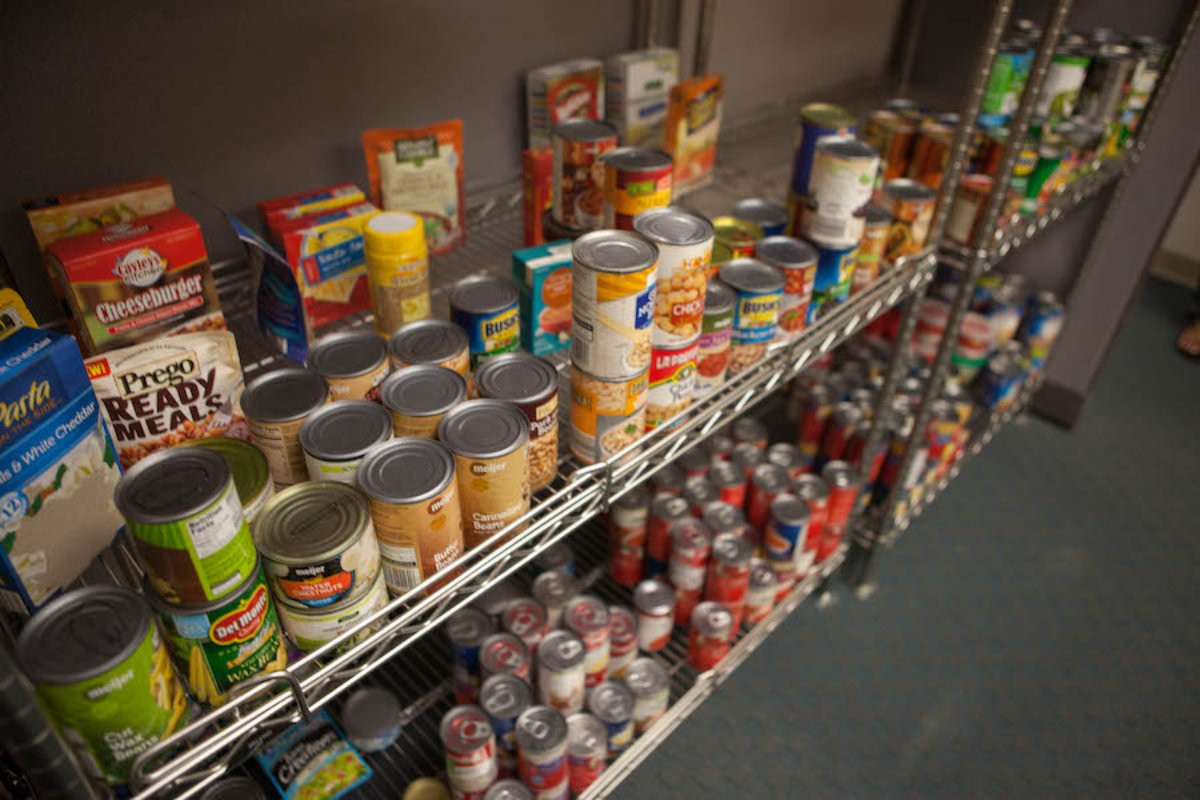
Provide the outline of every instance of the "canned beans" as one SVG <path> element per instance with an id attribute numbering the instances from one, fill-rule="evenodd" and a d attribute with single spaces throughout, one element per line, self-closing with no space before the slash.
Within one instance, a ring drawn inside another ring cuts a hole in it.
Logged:
<path id="1" fill-rule="evenodd" d="M 584 463 L 604 462 L 642 437 L 645 424 L 645 408 L 648 390 L 648 371 L 629 379 L 604 379 L 593 375 L 572 364 L 571 371 L 572 402 L 571 407 L 571 431 L 570 450 Z"/>
<path id="2" fill-rule="evenodd" d="M 529 423 L 528 464 L 530 489 L 535 490 L 550 484 L 557 475 L 558 443 L 558 373 L 554 366 L 545 359 L 525 353 L 514 353 L 489 359 L 476 371 L 475 382 L 481 397 L 505 401 L 514 404 L 524 413 Z"/>
<path id="3" fill-rule="evenodd" d="M 654 313 L 659 254 L 656 245 L 634 233 L 622 231 L 597 231 L 578 238 L 572 246 L 572 307 L 573 321 L 572 362 L 587 373 L 602 379 L 630 379 L 642 373 L 649 365 L 651 353 L 651 330 Z"/>
<path id="4" fill-rule="evenodd" d="M 676 594 L 675 622 L 679 625 L 686 625 L 693 609 L 699 601 L 704 587 L 706 566 L 711 548 L 712 537 L 705 524 L 693 517 L 676 521 L 671 528 L 672 547 L 667 574 Z"/>
<path id="5" fill-rule="evenodd" d="M 697 672 L 705 672 L 714 668 L 729 651 L 733 630 L 733 618 L 728 608 L 718 602 L 706 601 L 695 606 L 690 616 L 688 662 Z"/>

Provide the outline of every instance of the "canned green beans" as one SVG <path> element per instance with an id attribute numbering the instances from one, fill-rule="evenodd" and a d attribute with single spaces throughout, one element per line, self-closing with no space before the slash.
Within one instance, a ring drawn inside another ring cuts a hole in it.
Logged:
<path id="1" fill-rule="evenodd" d="M 253 525 L 255 519 L 272 495 L 273 489 L 267 459 L 261 450 L 247 441 L 228 437 L 208 437 L 181 442 L 179 446 L 191 446 L 213 451 L 222 456 L 229 465 L 247 524 Z"/>

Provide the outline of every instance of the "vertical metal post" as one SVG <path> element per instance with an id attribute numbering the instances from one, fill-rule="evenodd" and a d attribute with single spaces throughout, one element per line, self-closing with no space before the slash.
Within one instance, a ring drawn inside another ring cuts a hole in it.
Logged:
<path id="1" fill-rule="evenodd" d="M 1172 51 L 1167 64 L 1159 78 L 1148 107 L 1144 110 L 1135 135 L 1135 141 L 1131 149 L 1135 159 L 1145 147 L 1147 135 L 1161 105 L 1160 100 L 1167 92 L 1197 25 L 1200 21 L 1200 0 L 1197 1 L 1188 13 L 1177 40 L 1173 43 Z"/>
<path id="2" fill-rule="evenodd" d="M 659 0 L 643 0 L 643 25 L 641 47 L 646 48 L 651 48 L 657 45 L 658 38 L 659 16 L 660 4 Z"/>
<path id="3" fill-rule="evenodd" d="M 923 25 L 928 3 L 927 0 L 912 0 L 907 25 L 901 57 L 897 94 L 901 97 L 907 97 L 911 87 L 911 81 L 919 39 L 920 30 Z"/>
<path id="4" fill-rule="evenodd" d="M 709 62 L 716 8 L 716 0 L 701 0 L 700 14 L 697 29 L 695 46 L 693 76 L 701 76 L 708 73 Z"/>

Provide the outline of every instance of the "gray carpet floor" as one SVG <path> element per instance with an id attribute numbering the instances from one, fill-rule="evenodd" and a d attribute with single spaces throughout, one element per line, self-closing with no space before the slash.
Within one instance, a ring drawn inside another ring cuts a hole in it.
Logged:
<path id="1" fill-rule="evenodd" d="M 1018 420 L 996 438 L 878 563 L 879 592 L 863 602 L 841 589 L 830 607 L 803 606 L 618 789 L 618 798 L 963 798 L 1076 797 L 1158 798 L 1200 797 L 1200 365 L 1177 355 L 1173 343 L 1189 303 L 1187 290 L 1152 278 L 1123 327 L 1077 428 L 1068 432 L 1035 417 Z"/>

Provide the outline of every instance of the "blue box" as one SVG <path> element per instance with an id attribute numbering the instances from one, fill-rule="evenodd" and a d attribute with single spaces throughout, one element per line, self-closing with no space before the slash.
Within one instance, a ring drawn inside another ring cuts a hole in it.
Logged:
<path id="1" fill-rule="evenodd" d="M 521 344 L 524 349 L 536 355 L 545 355 L 569 346 L 571 341 L 571 311 L 572 261 L 571 240 L 560 240 L 542 245 L 515 251 L 512 260 L 513 278 L 519 289 L 521 322 Z"/>

